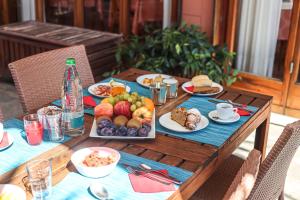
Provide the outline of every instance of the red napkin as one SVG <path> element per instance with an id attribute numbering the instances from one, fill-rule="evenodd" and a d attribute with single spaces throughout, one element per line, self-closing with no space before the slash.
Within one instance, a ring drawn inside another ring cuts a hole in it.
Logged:
<path id="1" fill-rule="evenodd" d="M 154 193 L 168 191 L 175 191 L 175 189 L 174 184 L 167 185 L 150 179 L 146 177 L 139 175 L 141 176 L 137 176 L 133 174 L 129 174 L 129 178 L 131 182 L 131 184 L 135 192 L 146 193 Z M 159 170 L 162 172 L 166 174 L 168 174 L 168 171 L 166 170 Z"/>
<path id="2" fill-rule="evenodd" d="M 94 99 L 92 98 L 94 97 L 89 96 L 85 96 L 84 95 L 83 100 L 84 105 L 89 106 L 95 107 L 97 105 Z"/>
<path id="3" fill-rule="evenodd" d="M 190 87 L 186 87 L 184 88 L 190 92 L 193 92 L 194 90 L 194 86 L 188 86 Z"/>
<path id="4" fill-rule="evenodd" d="M 2 141 L 0 143 L 0 148 L 3 148 L 8 146 L 9 144 L 8 136 L 6 132 L 4 132 Z"/>
<path id="5" fill-rule="evenodd" d="M 250 116 L 251 114 L 251 113 L 245 110 L 238 108 L 236 109 L 238 109 L 237 112 L 240 116 Z"/>

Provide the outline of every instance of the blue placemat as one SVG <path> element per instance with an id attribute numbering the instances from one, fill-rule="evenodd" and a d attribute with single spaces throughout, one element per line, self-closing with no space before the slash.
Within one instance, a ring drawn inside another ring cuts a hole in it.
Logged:
<path id="1" fill-rule="evenodd" d="M 60 143 L 47 142 L 43 141 L 40 145 L 32 146 L 27 143 L 26 136 L 24 130 L 23 121 L 16 119 L 11 119 L 4 122 L 4 129 L 9 135 L 13 137 L 14 141 L 12 145 L 4 150 L 0 151 L 0 175 L 12 170 L 31 159 L 59 145 Z M 69 137 L 65 136 L 64 142 L 69 140 Z"/>
<path id="2" fill-rule="evenodd" d="M 240 128 L 251 116 L 241 116 L 240 121 L 230 124 L 224 125 L 216 123 L 209 119 L 209 125 L 204 129 L 190 133 L 180 133 L 169 130 L 161 126 L 158 120 L 156 120 L 156 131 L 163 133 L 172 135 L 194 141 L 213 145 L 219 147 L 233 134 L 234 134 L 236 130 Z M 216 109 L 216 105 L 214 103 L 207 101 L 212 98 L 204 97 L 192 97 L 177 107 L 185 107 L 189 109 L 192 108 L 196 108 L 200 111 L 202 115 L 206 116 L 208 119 L 208 113 L 211 111 Z M 247 108 L 253 111 L 257 111 L 257 107 L 248 106 Z"/>
<path id="3" fill-rule="evenodd" d="M 93 179 L 85 177 L 77 173 L 72 172 L 67 175 L 61 182 L 56 185 L 53 189 L 52 195 L 54 200 L 64 200 L 87 199 L 95 199 L 89 191 L 89 185 L 93 182 L 98 181 L 105 186 L 109 193 L 109 198 L 116 200 L 159 200 L 166 199 L 174 192 L 148 193 L 137 193 L 133 190 L 129 179 L 128 174 L 119 164 L 116 169 L 109 175 L 105 177 L 97 179 Z M 159 169 L 167 169 L 171 175 L 177 178 L 182 181 L 187 180 L 193 173 L 179 168 L 167 165 L 143 158 L 122 152 L 121 152 L 121 163 L 127 163 L 131 165 L 136 165 L 144 163 L 154 168 Z"/>
<path id="4" fill-rule="evenodd" d="M 105 82 L 109 82 L 112 79 L 113 79 L 116 81 L 122 82 L 127 84 L 131 89 L 130 93 L 131 92 L 137 92 L 141 95 L 143 96 L 150 97 L 150 94 L 149 89 L 142 86 L 135 82 L 132 82 L 119 79 L 113 78 L 108 78 L 103 80 L 102 79 L 101 83 Z M 99 104 L 103 98 L 96 97 L 92 95 L 88 92 L 88 88 L 84 88 L 83 91 L 83 95 L 86 96 L 92 96 L 96 103 Z M 87 114 L 94 115 L 94 109 L 86 109 L 83 111 Z M 55 101 L 51 103 L 57 106 L 61 106 L 61 100 L 55 100 Z"/>

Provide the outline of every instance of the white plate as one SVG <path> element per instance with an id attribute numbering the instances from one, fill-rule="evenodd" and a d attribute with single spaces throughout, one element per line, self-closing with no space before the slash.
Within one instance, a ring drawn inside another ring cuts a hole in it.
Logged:
<path id="1" fill-rule="evenodd" d="M 156 132 L 155 131 L 155 111 L 154 109 L 152 119 L 151 128 L 150 132 L 149 132 L 147 137 L 135 137 L 119 136 L 99 136 L 97 133 L 97 126 L 95 118 L 90 132 L 90 137 L 100 138 L 109 139 L 155 139 Z"/>
<path id="2" fill-rule="evenodd" d="M 108 82 L 104 83 L 99 83 L 89 86 L 88 91 L 89 93 L 97 97 L 101 98 L 110 97 L 108 96 L 98 95 L 94 93 L 95 88 L 100 85 L 105 85 L 110 86 L 110 83 Z M 130 92 L 131 88 L 128 86 L 126 86 L 126 91 L 129 92 Z M 116 82 L 116 83 L 113 84 L 117 85 L 124 85 L 124 84 Z"/>
<path id="3" fill-rule="evenodd" d="M 198 125 L 195 130 L 191 130 L 186 128 L 186 127 L 181 126 L 180 124 L 175 121 L 171 119 L 171 112 L 169 112 L 163 115 L 159 118 L 159 123 L 164 127 L 170 130 L 178 132 L 188 133 L 198 131 L 202 129 L 203 129 L 208 126 L 209 122 L 209 121 L 205 116 L 201 115 L 201 120 L 199 124 Z"/>
<path id="4" fill-rule="evenodd" d="M 7 195 L 10 196 L 6 199 L 11 199 L 26 200 L 26 194 L 24 190 L 20 187 L 12 184 L 0 184 L 0 199 L 4 198 L 3 197 L 2 195 Z"/>
<path id="5" fill-rule="evenodd" d="M 214 82 L 212 83 L 212 87 L 217 87 L 219 88 L 219 92 L 207 94 L 195 93 L 191 92 L 186 89 L 186 87 L 188 87 L 192 86 L 192 82 L 190 81 L 188 82 L 187 82 L 182 85 L 182 89 L 186 92 L 193 95 L 198 96 L 211 96 L 221 93 L 223 91 L 223 87 L 219 84 Z"/>
<path id="6" fill-rule="evenodd" d="M 147 75 L 143 75 L 136 78 L 138 79 L 136 79 L 137 83 L 145 87 L 149 87 L 149 85 L 147 85 L 143 84 L 143 81 L 145 78 L 152 79 L 160 75 L 162 76 L 162 78 L 166 79 L 169 78 L 173 77 L 168 75 L 162 74 L 145 74 Z"/>
<path id="7" fill-rule="evenodd" d="M 210 112 L 209 111 L 208 117 L 212 120 L 218 123 L 223 124 L 229 124 L 239 121 L 240 117 L 241 116 L 237 113 L 234 113 L 236 114 L 232 117 L 226 120 L 214 118 L 214 117 L 218 117 L 217 111 L 215 110 Z"/>
<path id="8" fill-rule="evenodd" d="M 13 144 L 14 140 L 12 136 L 8 133 L 6 133 L 8 138 L 8 145 L 4 147 L 1 148 L 0 146 L 0 151 L 1 151 L 9 147 Z"/>

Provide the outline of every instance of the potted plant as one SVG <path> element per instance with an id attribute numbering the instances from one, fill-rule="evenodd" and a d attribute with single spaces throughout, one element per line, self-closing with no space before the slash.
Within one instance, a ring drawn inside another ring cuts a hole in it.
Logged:
<path id="1" fill-rule="evenodd" d="M 173 27 L 157 30 L 151 32 L 147 30 L 145 36 L 138 36 L 134 35 L 119 45 L 116 54 L 116 58 L 120 68 L 114 70 L 113 73 L 116 73 L 121 70 L 126 66 L 134 67 L 159 73 L 163 73 L 190 78 L 199 74 L 206 74 L 214 81 L 229 86 L 237 80 L 238 76 L 238 70 L 232 68 L 232 61 L 234 57 L 234 53 L 228 51 L 226 46 L 213 46 L 208 40 L 205 34 L 199 31 L 199 27 L 193 25 L 189 26 L 183 23 L 180 27 Z"/>

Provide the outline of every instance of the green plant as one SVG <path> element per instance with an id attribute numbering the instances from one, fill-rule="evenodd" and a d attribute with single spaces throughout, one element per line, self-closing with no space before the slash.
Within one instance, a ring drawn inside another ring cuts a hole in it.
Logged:
<path id="1" fill-rule="evenodd" d="M 182 26 L 166 28 L 162 30 L 155 30 L 151 32 L 150 31 L 144 36 L 132 36 L 126 41 L 119 45 L 116 54 L 116 59 L 119 65 L 119 69 L 115 69 L 114 73 L 119 72 L 125 66 L 135 67 L 159 73 L 164 73 L 186 77 L 190 78 L 199 74 L 207 74 L 210 78 L 216 82 L 230 85 L 236 81 L 238 76 L 238 70 L 232 69 L 232 61 L 234 57 L 234 53 L 228 51 L 226 46 L 214 46 L 210 44 L 205 34 L 199 31 L 199 27 L 193 25 L 189 26 L 185 24 L 180 25 Z"/>

